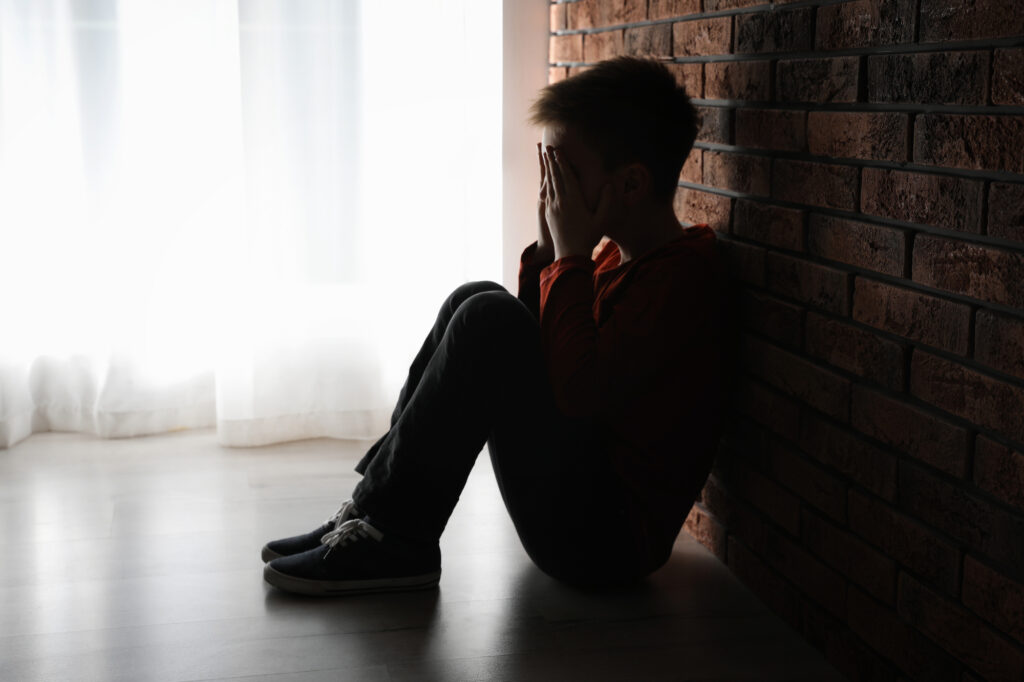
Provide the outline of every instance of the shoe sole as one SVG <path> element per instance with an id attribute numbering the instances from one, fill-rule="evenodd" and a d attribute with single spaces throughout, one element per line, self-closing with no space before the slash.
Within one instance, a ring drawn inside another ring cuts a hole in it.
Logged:
<path id="1" fill-rule="evenodd" d="M 434 572 L 413 576 L 394 578 L 334 581 L 309 580 L 288 575 L 278 571 L 269 565 L 264 565 L 264 579 L 270 584 L 286 591 L 299 594 L 319 596 L 339 596 L 347 594 L 358 594 L 428 589 L 437 587 L 441 573 L 440 569 Z"/>
<path id="2" fill-rule="evenodd" d="M 283 555 L 276 552 L 269 548 L 269 545 L 265 545 L 262 549 L 261 554 L 262 559 L 264 563 L 266 563 L 272 560 L 282 557 Z"/>

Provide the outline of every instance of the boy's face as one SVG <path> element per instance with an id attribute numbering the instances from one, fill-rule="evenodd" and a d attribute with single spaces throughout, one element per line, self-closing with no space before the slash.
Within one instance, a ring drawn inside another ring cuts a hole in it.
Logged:
<path id="1" fill-rule="evenodd" d="M 605 171 L 602 161 L 595 150 L 585 144 L 583 140 L 572 128 L 545 126 L 543 129 L 541 142 L 545 152 L 549 145 L 555 147 L 564 157 L 571 170 L 575 173 L 586 205 L 591 212 L 596 211 L 602 188 L 611 178 L 611 174 Z"/>

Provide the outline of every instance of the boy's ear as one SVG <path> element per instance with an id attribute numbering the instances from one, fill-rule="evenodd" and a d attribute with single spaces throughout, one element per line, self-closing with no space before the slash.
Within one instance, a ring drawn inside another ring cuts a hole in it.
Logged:
<path id="1" fill-rule="evenodd" d="M 643 164 L 637 163 L 632 163 L 625 166 L 622 170 L 623 174 L 622 179 L 623 185 L 623 200 L 628 205 L 632 205 L 641 199 L 647 192 L 649 188 L 651 179 L 649 171 Z"/>

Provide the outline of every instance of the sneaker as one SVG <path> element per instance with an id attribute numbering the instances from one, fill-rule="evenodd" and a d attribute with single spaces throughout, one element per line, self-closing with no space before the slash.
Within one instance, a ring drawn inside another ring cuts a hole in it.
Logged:
<path id="1" fill-rule="evenodd" d="M 320 596 L 426 589 L 437 586 L 441 573 L 439 544 L 421 544 L 384 534 L 366 520 L 357 518 L 347 521 L 325 535 L 322 544 L 305 552 L 272 560 L 264 566 L 264 578 L 270 584 L 289 592 Z"/>
<path id="2" fill-rule="evenodd" d="M 359 517 L 361 513 L 357 511 L 353 500 L 349 499 L 344 502 L 340 508 L 318 528 L 306 534 L 272 541 L 266 544 L 262 549 L 261 557 L 264 563 L 284 556 L 288 556 L 304 552 L 322 545 L 322 538 L 328 533 L 335 530 L 348 520 Z"/>

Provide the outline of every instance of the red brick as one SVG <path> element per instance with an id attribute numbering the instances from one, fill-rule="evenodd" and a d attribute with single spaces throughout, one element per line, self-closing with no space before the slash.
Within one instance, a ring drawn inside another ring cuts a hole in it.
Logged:
<path id="1" fill-rule="evenodd" d="M 980 362 L 996 370 L 1024 379 L 1024 320 L 982 309 L 977 311 L 975 329 L 975 358 Z"/>
<path id="2" fill-rule="evenodd" d="M 583 35 L 579 34 L 567 35 L 551 36 L 549 43 L 549 62 L 553 63 L 566 62 L 578 62 L 583 61 Z"/>
<path id="3" fill-rule="evenodd" d="M 652 20 L 663 19 L 683 16 L 700 12 L 700 0 L 650 0 L 648 10 L 648 18 Z"/>
<path id="4" fill-rule="evenodd" d="M 788 303 L 767 294 L 746 290 L 741 297 L 742 318 L 749 327 L 767 336 L 791 346 L 800 347 L 803 339 L 802 324 L 803 309 L 798 306 Z"/>
<path id="5" fill-rule="evenodd" d="M 703 175 L 702 171 L 703 165 L 703 154 L 701 149 L 692 149 L 683 165 L 680 175 L 680 180 L 697 184 L 702 184 L 703 180 Z"/>
<path id="6" fill-rule="evenodd" d="M 1024 105 L 1024 48 L 1007 48 L 994 50 L 992 82 L 992 103 L 999 105 Z"/>
<path id="7" fill-rule="evenodd" d="M 808 113 L 807 128 L 807 141 L 810 154 L 872 160 L 905 161 L 908 153 L 907 138 L 909 119 L 907 114 L 887 112 L 845 112 L 816 111 Z"/>
<path id="8" fill-rule="evenodd" d="M 1019 0 L 976 0 L 972 2 L 952 2 L 948 0 L 921 0 L 920 9 L 920 32 L 919 39 L 920 43 L 954 40 L 982 39 L 1019 36 L 1024 33 L 1024 12 L 1020 11 Z"/>
<path id="9" fill-rule="evenodd" d="M 676 78 L 676 82 L 684 88 L 688 96 L 695 98 L 699 98 L 703 97 L 703 68 L 701 63 L 666 63 L 666 65 Z M 701 139 L 699 133 L 697 140 Z M 698 113 L 702 108 L 698 107 Z"/>
<path id="10" fill-rule="evenodd" d="M 742 543 L 736 541 L 735 537 L 729 537 L 729 567 L 739 580 L 758 596 L 771 610 L 794 628 L 798 628 L 800 623 L 799 594 L 791 584 L 768 566 Z"/>
<path id="11" fill-rule="evenodd" d="M 895 457 L 847 431 L 831 424 L 805 410 L 805 417 L 801 423 L 800 446 L 802 450 L 824 464 L 830 466 L 879 495 L 889 500 L 895 500 L 897 474 Z"/>
<path id="12" fill-rule="evenodd" d="M 808 312 L 805 323 L 807 353 L 831 364 L 895 391 L 902 390 L 904 382 L 904 348 L 899 344 L 835 319 L 828 318 L 813 312 Z"/>
<path id="13" fill-rule="evenodd" d="M 969 436 L 965 429 L 950 424 L 912 405 L 856 384 L 852 391 L 851 422 L 859 431 L 919 460 L 957 477 L 965 477 L 967 473 L 967 459 Z"/>
<path id="14" fill-rule="evenodd" d="M 708 150 L 703 151 L 703 176 L 705 185 L 751 194 L 768 196 L 770 189 L 770 177 L 771 159 L 766 157 Z"/>
<path id="15" fill-rule="evenodd" d="M 764 335 L 793 347 L 800 347 L 803 339 L 802 325 L 803 309 L 798 306 L 782 301 L 769 295 L 747 289 L 741 296 L 741 316 L 746 325 Z"/>
<path id="16" fill-rule="evenodd" d="M 1024 509 L 1024 452 L 1016 451 L 979 434 L 976 440 L 974 460 L 974 483 L 982 490 L 1016 507 Z"/>
<path id="17" fill-rule="evenodd" d="M 771 480 L 738 461 L 733 461 L 729 466 L 727 479 L 723 480 L 732 493 L 758 509 L 764 517 L 776 523 L 792 535 L 797 536 L 800 530 L 800 503 L 797 497 Z"/>
<path id="18" fill-rule="evenodd" d="M 876 597 L 889 605 L 895 602 L 895 583 L 896 567 L 892 561 L 855 536 L 805 508 L 801 514 L 801 542 L 806 549 Z"/>
<path id="19" fill-rule="evenodd" d="M 998 170 L 1020 174 L 1024 173 L 1024 154 L 1019 153 L 1024 146 L 1024 116 L 1005 115 L 921 114 L 915 118 L 914 145 L 914 161 L 938 166 L 985 170 Z"/>
<path id="20" fill-rule="evenodd" d="M 827 472 L 818 465 L 789 447 L 774 440 L 769 447 L 771 459 L 771 469 L 773 477 L 813 506 L 843 524 L 846 520 L 846 495 L 847 485 L 843 480 Z M 790 434 L 798 433 L 795 428 Z"/>
<path id="21" fill-rule="evenodd" d="M 746 244 L 733 240 L 722 243 L 729 267 L 731 276 L 745 282 L 760 286 L 764 286 L 765 276 L 765 248 Z"/>
<path id="22" fill-rule="evenodd" d="M 836 418 L 845 419 L 848 410 L 849 382 L 837 374 L 814 364 L 801 357 L 748 335 L 744 336 L 743 358 L 752 373 L 782 391 Z"/>
<path id="23" fill-rule="evenodd" d="M 713 472 L 706 481 L 701 494 L 701 502 L 726 528 L 730 536 L 740 538 L 745 545 L 757 552 L 763 551 L 763 521 L 759 512 L 727 491 Z"/>
<path id="24" fill-rule="evenodd" d="M 568 29 L 596 28 L 605 26 L 625 24 L 644 20 L 646 16 L 646 0 L 579 0 L 581 1 L 568 4 Z"/>
<path id="25" fill-rule="evenodd" d="M 767 53 L 785 51 L 810 51 L 813 47 L 813 26 L 814 8 L 807 7 L 789 10 L 776 10 L 768 12 L 754 12 L 735 15 L 735 53 Z"/>
<path id="26" fill-rule="evenodd" d="M 928 286 L 1019 309 L 1024 308 L 1024 253 L 1009 251 L 986 246 L 926 235 L 919 235 L 915 238 L 912 271 L 914 280 Z"/>
<path id="27" fill-rule="evenodd" d="M 558 82 L 568 77 L 568 67 L 549 67 L 548 72 L 548 83 L 550 84 Z"/>
<path id="28" fill-rule="evenodd" d="M 868 57 L 868 102 L 894 102 L 973 105 L 982 106 L 988 104 L 988 87 L 989 59 L 987 51 L 944 51 L 928 53 L 875 55 Z"/>
<path id="29" fill-rule="evenodd" d="M 566 9 L 568 5 L 564 3 L 550 4 L 549 10 L 550 14 L 550 31 L 553 32 L 567 29 L 566 17 L 567 13 Z"/>
<path id="30" fill-rule="evenodd" d="M 855 283 L 853 301 L 853 318 L 862 323 L 900 335 L 904 337 L 962 355 L 966 353 L 969 339 L 970 309 L 967 305 L 946 300 L 911 290 L 857 276 Z"/>
<path id="31" fill-rule="evenodd" d="M 825 58 L 784 59 L 778 61 L 775 100 L 782 102 L 856 102 L 859 82 L 858 56 Z"/>
<path id="32" fill-rule="evenodd" d="M 963 604 L 1001 631 L 1013 637 L 1019 642 L 1024 643 L 1024 585 L 1018 580 L 1014 580 L 987 566 L 968 554 L 964 562 L 963 592 L 962 597 Z"/>
<path id="33" fill-rule="evenodd" d="M 849 273 L 775 252 L 771 252 L 766 258 L 766 277 L 770 288 L 776 293 L 805 302 L 835 314 L 846 315 L 849 307 L 848 287 Z"/>
<path id="34" fill-rule="evenodd" d="M 914 39 L 914 26 L 916 11 L 914 0 L 856 0 L 849 2 L 818 7 L 816 31 L 818 50 L 827 50 L 911 43 Z"/>
<path id="35" fill-rule="evenodd" d="M 957 596 L 960 584 L 960 552 L 956 547 L 942 539 L 925 526 L 874 497 L 866 495 L 854 489 L 850 489 L 848 504 L 849 526 L 851 530 L 870 542 L 891 557 L 949 595 Z"/>
<path id="36" fill-rule="evenodd" d="M 898 612 L 901 617 L 916 627 L 951 654 L 993 682 L 1018 682 L 1024 675 L 1024 653 L 1004 640 L 990 628 L 957 604 L 940 596 L 905 573 L 901 573 L 898 582 Z"/>
<path id="37" fill-rule="evenodd" d="M 705 507 L 699 503 L 694 503 L 682 527 L 693 537 L 716 556 L 724 564 L 727 560 L 727 535 L 725 527 L 715 519 Z"/>
<path id="38" fill-rule="evenodd" d="M 731 214 L 731 200 L 728 196 L 686 188 L 679 188 L 676 193 L 675 200 L 676 200 L 675 209 L 677 215 L 692 223 L 706 223 L 713 229 L 723 232 L 728 232 Z"/>
<path id="39" fill-rule="evenodd" d="M 972 233 L 980 233 L 983 196 L 983 182 L 965 178 L 887 169 L 865 167 L 863 171 L 860 208 L 863 213 L 909 222 L 930 225 Z"/>
<path id="40" fill-rule="evenodd" d="M 1015 241 L 1024 242 L 1024 184 L 992 182 L 989 191 L 989 206 L 987 232 L 989 236 Z"/>
<path id="41" fill-rule="evenodd" d="M 589 69 L 590 67 L 586 65 L 577 65 L 568 67 L 568 73 L 569 77 L 577 75 Z"/>
<path id="42" fill-rule="evenodd" d="M 898 679 L 894 668 L 872 651 L 855 635 L 845 622 L 829 615 L 806 599 L 803 604 L 803 620 L 801 634 L 813 646 L 823 653 L 825 659 L 851 682 L 906 682 Z"/>
<path id="43" fill-rule="evenodd" d="M 847 608 L 849 623 L 854 632 L 876 651 L 893 662 L 914 679 L 922 679 L 931 682 L 959 682 L 959 666 L 957 662 L 919 632 L 900 619 L 891 608 L 884 607 L 855 587 L 848 589 Z"/>
<path id="44" fill-rule="evenodd" d="M 804 251 L 804 210 L 792 209 L 737 198 L 735 208 L 736 212 L 734 220 L 733 234 L 762 243 L 795 251 Z"/>
<path id="45" fill-rule="evenodd" d="M 733 110 L 725 107 L 698 106 L 697 110 L 701 120 L 700 128 L 697 135 L 697 141 L 731 144 L 731 125 Z"/>
<path id="46" fill-rule="evenodd" d="M 699 56 L 725 54 L 729 54 L 731 50 L 732 32 L 732 18 L 727 16 L 680 22 L 672 24 L 672 32 L 673 52 L 674 56 Z"/>
<path id="47" fill-rule="evenodd" d="M 625 30 L 624 54 L 636 56 L 655 57 L 668 57 L 672 55 L 672 37 L 670 24 L 655 24 L 646 26 L 630 27 Z"/>
<path id="48" fill-rule="evenodd" d="M 736 144 L 741 146 L 797 152 L 807 150 L 806 132 L 806 112 L 801 110 L 763 109 L 754 109 L 742 108 L 737 110 L 736 131 Z"/>
<path id="49" fill-rule="evenodd" d="M 1001 433 L 1019 442 L 1024 442 L 1024 388 L 993 378 L 961 365 L 916 349 L 912 359 L 910 387 L 914 395 L 946 411 L 968 420 L 975 424 Z"/>
<path id="50" fill-rule="evenodd" d="M 770 63 L 767 59 L 753 61 L 725 61 L 705 63 L 705 99 L 715 99 L 765 101 L 770 98 Z"/>
<path id="51" fill-rule="evenodd" d="M 907 233 L 903 230 L 816 214 L 811 214 L 810 219 L 808 241 L 809 252 L 825 258 L 899 277 L 905 276 L 904 267 L 906 253 Z"/>
<path id="52" fill-rule="evenodd" d="M 772 196 L 779 199 L 813 205 L 855 211 L 859 171 L 857 167 L 775 158 L 772 172 Z"/>
<path id="53" fill-rule="evenodd" d="M 765 544 L 763 557 L 768 564 L 793 581 L 800 591 L 812 598 L 815 602 L 840 618 L 845 617 L 845 604 L 847 583 L 844 578 L 771 526 L 765 526 Z"/>
<path id="54" fill-rule="evenodd" d="M 624 54 L 623 30 L 614 30 L 595 33 L 585 34 L 583 46 L 583 61 L 593 63 Z"/>
<path id="55" fill-rule="evenodd" d="M 1021 574 L 1024 570 L 1024 545 L 1019 539 L 1024 536 L 1024 517 L 1009 512 L 969 492 L 965 486 L 952 484 L 929 473 L 920 467 L 905 460 L 899 464 L 900 504 L 909 514 L 936 528 L 968 548 L 986 556 L 1011 574 Z"/>

